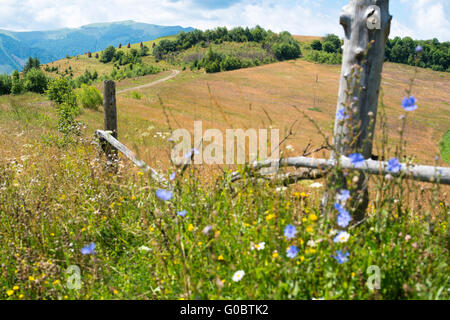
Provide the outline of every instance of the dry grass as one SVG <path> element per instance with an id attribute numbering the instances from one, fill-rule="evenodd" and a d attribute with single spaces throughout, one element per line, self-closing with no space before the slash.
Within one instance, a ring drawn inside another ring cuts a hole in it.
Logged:
<path id="1" fill-rule="evenodd" d="M 138 145 L 154 158 L 160 156 L 161 148 L 166 145 L 164 141 L 143 141 L 140 137 L 150 125 L 159 130 L 167 130 L 167 122 L 158 99 L 159 95 L 172 116 L 172 126 L 192 130 L 194 120 L 203 120 L 204 129 L 213 128 L 224 130 L 231 127 L 238 128 L 267 128 L 270 124 L 284 132 L 298 119 L 298 124 L 294 127 L 296 135 L 290 138 L 286 144 L 292 144 L 296 150 L 291 154 L 298 154 L 310 141 L 317 146 L 321 145 L 322 139 L 309 121 L 305 119 L 293 106 L 302 110 L 317 122 L 327 135 L 331 137 L 335 114 L 340 66 L 329 66 L 310 63 L 303 60 L 299 60 L 216 74 L 184 72 L 176 78 L 154 87 L 142 90 L 143 98 L 139 100 L 131 99 L 126 95 L 118 97 L 119 115 L 119 131 L 125 142 Z M 424 163 L 434 163 L 434 158 L 438 151 L 438 144 L 443 135 L 447 131 L 450 118 L 450 111 L 447 104 L 450 99 L 450 94 L 446 88 L 450 79 L 450 75 L 420 68 L 413 92 L 419 102 L 420 110 L 410 115 L 407 131 L 408 152 Z M 400 105 L 410 78 L 413 74 L 413 68 L 408 66 L 386 63 L 382 85 L 388 120 L 390 137 L 395 141 L 398 137 L 397 130 L 400 124 L 399 116 L 404 113 Z M 101 114 L 93 115 L 89 113 L 83 118 L 93 127 L 101 127 Z M 208 91 L 209 86 L 214 99 L 218 102 L 219 107 L 213 102 Z M 224 111 L 229 123 L 224 118 L 219 108 Z"/>

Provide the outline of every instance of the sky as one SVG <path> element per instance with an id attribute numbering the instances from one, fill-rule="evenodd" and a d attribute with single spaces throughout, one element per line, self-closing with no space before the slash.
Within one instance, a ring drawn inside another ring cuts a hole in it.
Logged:
<path id="1" fill-rule="evenodd" d="M 161 25 L 178 25 L 203 29 L 225 26 L 229 27 L 242 26 L 253 27 L 257 25 L 278 32 L 286 30 L 297 35 L 313 35 L 322 36 L 329 33 L 335 33 L 343 36 L 342 28 L 339 24 L 339 14 L 342 8 L 350 0 L 101 0 L 0 0 L 0 28 L 17 31 L 47 30 L 67 27 L 73 28 L 92 23 L 130 20 Z M 441 41 L 450 41 L 450 0 L 390 0 L 390 12 L 394 17 L 392 25 L 391 36 L 410 36 L 416 39 L 426 39 L 437 38 Z"/>

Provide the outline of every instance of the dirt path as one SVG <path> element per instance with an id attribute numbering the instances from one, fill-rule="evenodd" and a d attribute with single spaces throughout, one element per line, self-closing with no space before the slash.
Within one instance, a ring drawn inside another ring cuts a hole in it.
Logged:
<path id="1" fill-rule="evenodd" d="M 180 74 L 180 71 L 176 70 L 172 70 L 172 73 L 168 76 L 162 79 L 146 84 L 131 88 L 124 89 L 117 92 L 117 94 L 120 94 L 131 91 L 138 90 L 146 88 L 151 87 L 153 86 L 169 80 L 175 77 Z"/>

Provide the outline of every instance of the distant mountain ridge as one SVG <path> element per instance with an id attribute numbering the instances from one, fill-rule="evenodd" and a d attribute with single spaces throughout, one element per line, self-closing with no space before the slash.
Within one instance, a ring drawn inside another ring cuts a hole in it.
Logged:
<path id="1" fill-rule="evenodd" d="M 71 56 L 85 53 L 89 51 L 94 52 L 99 51 L 110 45 L 118 46 L 120 44 L 125 45 L 129 43 L 135 43 L 143 41 L 150 41 L 158 38 L 177 34 L 182 31 L 188 32 L 194 30 L 193 28 L 184 28 L 180 26 L 162 26 L 131 21 L 121 21 L 123 22 L 101 23 L 97 23 L 84 26 L 74 29 L 67 28 L 47 31 L 16 32 L 0 29 L 0 73 L 9 73 L 16 69 L 21 70 L 28 57 L 35 56 L 39 58 L 42 63 L 46 63 L 64 58 L 67 54 Z"/>

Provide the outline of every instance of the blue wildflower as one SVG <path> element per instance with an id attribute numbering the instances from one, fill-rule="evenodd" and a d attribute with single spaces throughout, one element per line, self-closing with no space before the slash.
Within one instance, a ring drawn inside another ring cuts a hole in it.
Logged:
<path id="1" fill-rule="evenodd" d="M 96 244 L 94 243 L 89 244 L 91 245 L 85 246 L 85 247 L 81 249 L 81 253 L 84 255 L 95 255 L 95 250 Z"/>
<path id="2" fill-rule="evenodd" d="M 350 254 L 347 252 L 343 253 L 342 250 L 338 250 L 336 253 L 336 255 L 334 257 L 336 261 L 340 264 L 342 264 L 348 262 L 349 260 L 348 258 Z"/>
<path id="3" fill-rule="evenodd" d="M 362 167 L 364 164 L 364 157 L 359 153 L 352 153 L 354 154 L 350 154 L 348 157 L 351 161 L 354 166 L 357 167 Z"/>
<path id="4" fill-rule="evenodd" d="M 421 47 L 420 45 L 416 47 L 415 50 L 417 53 L 423 52 L 421 51 L 423 50 L 422 45 Z"/>
<path id="5" fill-rule="evenodd" d="M 284 234 L 287 239 L 291 239 L 294 238 L 297 232 L 296 227 L 292 225 L 289 225 L 285 227 Z"/>
<path id="6" fill-rule="evenodd" d="M 404 110 L 409 112 L 414 111 L 419 108 L 418 107 L 417 104 L 416 106 L 417 100 L 412 96 L 411 96 L 408 98 L 405 97 L 402 102 L 402 106 Z"/>
<path id="7" fill-rule="evenodd" d="M 183 217 L 185 217 L 187 213 L 187 212 L 188 211 L 185 210 L 177 212 L 177 215 Z"/>
<path id="8" fill-rule="evenodd" d="M 388 165 L 387 170 L 392 173 L 398 173 L 401 169 L 402 167 L 398 159 L 397 158 L 393 158 L 388 161 Z"/>
<path id="9" fill-rule="evenodd" d="M 350 192 L 349 190 L 340 190 L 337 196 L 337 199 L 340 201 L 345 202 L 351 197 Z"/>
<path id="10" fill-rule="evenodd" d="M 190 150 L 185 156 L 185 158 L 189 159 L 190 157 L 191 159 L 193 155 L 198 155 L 200 154 L 199 150 L 198 150 L 194 148 Z"/>
<path id="11" fill-rule="evenodd" d="M 164 201 L 168 201 L 172 199 L 173 197 L 173 193 L 170 191 L 162 189 L 156 191 L 156 195 L 160 200 Z"/>
<path id="12" fill-rule="evenodd" d="M 296 257 L 299 251 L 298 247 L 296 246 L 291 246 L 287 249 L 286 253 L 287 251 L 287 257 L 292 259 Z"/>
<path id="13" fill-rule="evenodd" d="M 349 115 L 344 111 L 346 111 L 344 107 L 342 107 L 342 108 L 338 110 L 337 115 L 337 117 L 338 121 L 342 121 L 348 119 L 349 117 Z"/>
<path id="14" fill-rule="evenodd" d="M 348 211 L 343 207 L 339 204 L 337 203 L 333 206 L 335 206 L 335 208 L 339 213 L 339 214 L 337 218 L 337 222 L 339 226 L 344 228 L 347 227 L 352 218 Z"/>
<path id="15" fill-rule="evenodd" d="M 170 177 L 170 181 L 172 181 L 176 179 L 176 174 L 177 173 L 173 172 Z"/>

